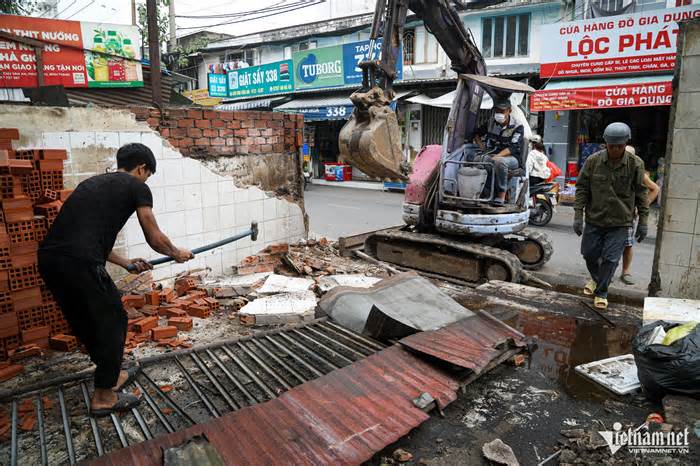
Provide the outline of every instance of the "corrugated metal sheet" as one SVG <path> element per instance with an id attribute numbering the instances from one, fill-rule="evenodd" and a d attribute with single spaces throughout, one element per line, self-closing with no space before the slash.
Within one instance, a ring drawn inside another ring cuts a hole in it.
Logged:
<path id="1" fill-rule="evenodd" d="M 464 376 L 463 371 L 452 373 L 407 350 L 401 345 L 395 345 L 314 380 L 295 387 L 276 398 L 262 404 L 244 408 L 211 421 L 109 454 L 90 463 L 96 465 L 162 465 L 163 450 L 180 445 L 194 435 L 205 435 L 227 464 L 309 464 L 359 464 L 371 458 L 373 454 L 402 437 L 430 417 L 412 402 L 423 393 L 429 393 L 442 408 L 456 399 L 456 392 Z M 522 336 L 506 325 L 491 321 L 486 317 L 466 318 L 462 327 L 454 323 L 444 335 L 450 340 L 441 347 L 441 359 L 454 360 L 463 358 L 479 369 L 501 355 L 508 349 L 493 350 L 494 343 Z M 439 331 L 420 333 L 431 340 Z"/>
<path id="2" fill-rule="evenodd" d="M 473 371 L 479 373 L 494 359 L 502 353 L 505 346 L 524 346 L 524 336 L 518 331 L 485 313 L 481 312 L 474 316 L 459 321 L 437 330 L 418 333 L 401 339 L 400 343 L 408 348 Z"/>
<path id="3" fill-rule="evenodd" d="M 131 88 L 65 88 L 70 104 L 75 105 L 85 105 L 89 104 L 108 107 L 113 106 L 144 105 L 152 106 L 152 99 L 150 73 L 150 68 L 143 66 L 143 70 L 144 86 Z M 163 74 L 161 77 L 161 91 L 163 102 L 166 103 L 170 102 L 174 79 L 170 76 Z"/>

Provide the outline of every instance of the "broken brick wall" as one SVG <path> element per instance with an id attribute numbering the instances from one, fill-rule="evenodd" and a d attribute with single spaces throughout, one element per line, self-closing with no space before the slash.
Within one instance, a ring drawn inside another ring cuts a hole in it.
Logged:
<path id="1" fill-rule="evenodd" d="M 199 160 L 215 172 L 232 177 L 244 185 L 256 185 L 267 191 L 297 199 L 303 197 L 303 183 L 299 150 L 303 128 L 303 115 L 286 114 L 274 112 L 248 111 L 222 111 L 197 108 L 167 108 L 162 111 L 156 108 L 140 107 L 130 107 L 138 121 L 144 121 L 184 155 Z"/>
<path id="2" fill-rule="evenodd" d="M 283 184 L 296 176 L 296 168 L 293 162 L 288 165 L 283 176 L 271 178 L 265 186 L 250 173 L 238 177 L 210 169 L 209 164 L 216 162 L 217 157 L 240 157 L 244 155 L 215 154 L 211 152 L 205 157 L 198 153 L 200 158 L 185 157 L 182 151 L 193 154 L 185 148 L 175 148 L 168 137 L 164 138 L 144 121 L 138 121 L 134 113 L 127 109 L 40 107 L 17 105 L 1 105 L 0 110 L 0 127 L 19 128 L 21 138 L 14 143 L 15 148 L 51 148 L 68 150 L 68 158 L 64 163 L 64 180 L 67 188 L 75 187 L 82 180 L 116 167 L 116 150 L 127 142 L 140 142 L 150 147 L 157 159 L 158 169 L 148 182 L 154 196 L 154 211 L 162 229 L 179 246 L 191 248 L 214 242 L 248 228 L 252 219 L 259 221 L 260 233 L 256 244 L 247 238 L 197 257 L 189 263 L 159 266 L 154 273 L 156 278 L 169 277 L 184 270 L 207 266 L 215 273 L 221 273 L 267 245 L 285 241 L 295 241 L 306 236 L 303 199 L 291 186 Z M 124 256 L 152 258 L 158 256 L 146 243 L 135 215 L 128 222 L 118 238 L 115 250 Z M 261 149 L 248 147 L 248 157 L 267 158 L 269 154 L 249 153 Z M 179 119 L 171 114 L 164 121 Z M 290 151 L 286 154 L 292 159 L 291 146 L 287 146 Z M 284 193 L 285 197 L 277 197 L 275 193 Z M 116 274 L 122 270 L 111 269 Z"/>

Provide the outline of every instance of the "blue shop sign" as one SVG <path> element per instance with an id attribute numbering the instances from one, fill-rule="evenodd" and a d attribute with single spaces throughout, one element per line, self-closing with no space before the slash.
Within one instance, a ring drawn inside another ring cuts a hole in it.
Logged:
<path id="1" fill-rule="evenodd" d="M 382 39 L 378 39 L 375 43 L 372 55 L 370 57 L 370 41 L 367 40 L 343 45 L 343 58 L 344 84 L 360 84 L 362 81 L 362 71 L 359 65 L 362 61 L 374 59 L 378 59 L 381 55 Z M 403 64 L 403 60 L 400 48 L 395 52 L 398 54 L 396 62 L 397 64 L 396 69 L 397 75 L 395 79 L 402 80 Z"/>
<path id="2" fill-rule="evenodd" d="M 228 91 L 227 74 L 208 74 L 208 93 L 210 97 L 228 97 Z"/>

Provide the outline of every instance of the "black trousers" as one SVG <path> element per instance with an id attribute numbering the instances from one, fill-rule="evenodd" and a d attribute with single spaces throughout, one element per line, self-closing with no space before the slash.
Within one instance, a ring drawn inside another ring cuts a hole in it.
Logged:
<path id="1" fill-rule="evenodd" d="M 73 258 L 45 252 L 39 252 L 39 266 L 40 274 L 59 305 L 66 319 L 71 326 L 75 335 L 86 347 L 92 361 L 96 366 L 94 377 L 95 388 L 108 389 L 116 385 L 122 362 L 128 319 L 123 307 L 118 290 L 106 271 L 103 265 L 84 262 Z"/>
<path id="2" fill-rule="evenodd" d="M 581 251 L 592 279 L 597 283 L 595 296 L 607 298 L 608 288 L 624 250 L 628 227 L 601 227 L 586 223 L 581 243 Z"/>

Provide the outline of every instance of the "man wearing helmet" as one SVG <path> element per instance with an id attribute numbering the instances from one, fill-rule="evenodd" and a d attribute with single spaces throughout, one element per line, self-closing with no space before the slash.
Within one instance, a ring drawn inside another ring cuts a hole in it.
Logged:
<path id="1" fill-rule="evenodd" d="M 647 236 L 647 222 L 649 210 L 647 204 L 647 189 L 644 183 L 644 163 L 640 158 L 626 150 L 626 145 L 630 139 L 630 128 L 625 123 L 617 122 L 607 126 L 604 132 L 605 149 L 590 156 L 586 161 L 578 177 L 576 187 L 574 230 L 578 236 L 583 236 L 580 249 L 592 279 L 584 287 L 584 295 L 594 295 L 594 305 L 601 309 L 607 308 L 608 287 L 613 277 L 623 252 L 628 230 L 633 223 L 636 209 L 639 219 L 635 235 L 639 243 Z"/>

